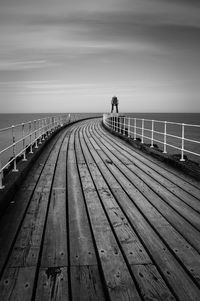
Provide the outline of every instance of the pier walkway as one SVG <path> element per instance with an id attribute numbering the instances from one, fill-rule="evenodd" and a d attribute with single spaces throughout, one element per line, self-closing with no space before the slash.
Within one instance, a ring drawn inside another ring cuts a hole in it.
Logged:
<path id="1" fill-rule="evenodd" d="M 102 127 L 100 118 L 79 122 L 60 131 L 50 142 L 35 163 L 0 221 L 0 300 L 26 301 L 41 300 L 111 300 L 115 301 L 132 300 L 183 300 L 187 301 L 200 299 L 200 185 L 194 180 L 149 156 L 134 149 L 125 142 L 113 136 Z"/>

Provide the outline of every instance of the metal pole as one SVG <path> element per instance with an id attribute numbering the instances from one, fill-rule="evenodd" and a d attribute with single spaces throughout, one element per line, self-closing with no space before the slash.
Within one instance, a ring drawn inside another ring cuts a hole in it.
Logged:
<path id="1" fill-rule="evenodd" d="M 13 160 L 14 158 L 13 163 L 14 167 L 13 165 L 13 170 L 11 171 L 15 172 L 19 172 L 18 171 L 16 163 L 16 159 L 15 148 L 15 139 L 14 130 L 15 126 L 13 124 L 12 128 L 12 132 L 13 144 Z"/>
<path id="2" fill-rule="evenodd" d="M 165 120 L 164 127 L 164 148 L 163 153 L 167 153 L 166 146 L 167 146 L 166 141 L 167 137 L 166 139 L 167 135 L 167 123 Z"/>
<path id="3" fill-rule="evenodd" d="M 181 157 L 180 161 L 185 161 L 184 156 L 184 123 L 182 123 L 182 139 L 181 137 L 182 142 L 181 145 L 182 143 L 181 148 Z"/>
<path id="4" fill-rule="evenodd" d="M 130 134 L 130 116 L 128 119 L 128 137 L 132 136 Z"/>
<path id="5" fill-rule="evenodd" d="M 41 119 L 41 136 L 43 142 L 45 139 L 45 128 L 44 119 Z"/>
<path id="6" fill-rule="evenodd" d="M 2 163 L 0 158 L 0 189 L 6 188 L 5 187 L 3 184 L 3 176 Z"/>
<path id="7" fill-rule="evenodd" d="M 24 152 L 23 153 L 23 157 L 22 161 L 27 161 L 26 156 L 25 142 L 25 138 L 23 137 L 25 136 L 24 129 L 24 123 L 22 123 L 22 132 L 23 144 L 23 148 Z"/>
<path id="8" fill-rule="evenodd" d="M 144 119 L 142 119 L 142 139 L 141 143 L 144 143 Z"/>
<path id="9" fill-rule="evenodd" d="M 136 140 L 136 118 L 134 118 L 134 140 Z"/>
<path id="10" fill-rule="evenodd" d="M 37 122 L 38 121 L 34 120 L 34 124 L 35 138 L 35 148 L 37 149 L 38 148 L 37 137 Z"/>
<path id="11" fill-rule="evenodd" d="M 126 121 L 126 117 L 124 117 L 123 131 L 123 135 L 125 135 Z"/>
<path id="12" fill-rule="evenodd" d="M 152 120 L 152 124 L 151 135 L 151 147 L 153 148 L 154 147 L 153 143 L 154 135 L 154 120 Z"/>
<path id="13" fill-rule="evenodd" d="M 42 142 L 42 132 L 41 119 L 39 119 L 38 122 L 38 128 L 39 140 L 39 144 L 43 143 Z"/>
<path id="14" fill-rule="evenodd" d="M 30 120 L 29 125 L 29 129 L 30 143 L 30 154 L 33 154 L 32 143 L 32 131 L 31 133 L 32 125 L 31 127 L 32 123 Z"/>

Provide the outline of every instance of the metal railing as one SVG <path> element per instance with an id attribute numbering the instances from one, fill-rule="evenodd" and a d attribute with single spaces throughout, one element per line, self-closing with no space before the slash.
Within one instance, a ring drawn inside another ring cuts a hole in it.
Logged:
<path id="1" fill-rule="evenodd" d="M 32 154 L 34 149 L 38 149 L 38 144 L 41 144 L 53 131 L 67 123 L 74 121 L 74 117 L 71 117 L 69 113 L 64 115 L 48 117 L 14 125 L 10 126 L 6 128 L 0 129 L 0 135 L 7 138 L 4 140 L 9 141 L 7 146 L 0 150 L 0 189 L 4 189 L 3 180 L 4 174 L 4 170 L 12 164 L 12 171 L 17 173 L 17 161 L 19 157 L 22 157 L 23 162 L 27 160 L 27 154 L 28 152 Z M 5 154 L 8 156 L 11 156 L 9 160 L 4 159 L 5 162 L 2 161 Z"/>
<path id="2" fill-rule="evenodd" d="M 150 142 L 150 147 L 156 147 L 155 142 L 159 144 L 162 148 L 163 153 L 167 153 L 170 149 L 178 150 L 180 155 L 180 161 L 185 161 L 185 152 L 193 157 L 191 158 L 197 158 L 198 162 L 200 158 L 200 125 L 189 124 L 155 120 L 134 118 L 120 115 L 118 114 L 103 114 L 103 122 L 105 126 L 117 132 L 134 139 L 135 140 L 140 138 L 142 144 L 146 142 L 146 141 Z"/>

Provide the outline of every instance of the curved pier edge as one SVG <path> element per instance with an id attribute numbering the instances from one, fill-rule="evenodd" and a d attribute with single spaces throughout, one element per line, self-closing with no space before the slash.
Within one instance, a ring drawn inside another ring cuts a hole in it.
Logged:
<path id="1" fill-rule="evenodd" d="M 152 156 L 160 161 L 164 162 L 169 165 L 185 174 L 186 174 L 198 181 L 200 181 L 200 168 L 199 164 L 195 162 L 188 159 L 187 159 L 183 162 L 180 161 L 178 155 L 171 155 L 167 153 L 163 153 L 158 147 L 151 148 L 149 144 L 141 143 L 140 139 L 137 138 L 136 140 L 120 133 L 118 133 L 111 129 L 107 128 L 103 122 L 102 123 L 103 128 L 112 134 L 120 138 L 125 141 L 130 145 L 137 149 L 141 150 L 142 151 L 148 155 Z"/>
<path id="2" fill-rule="evenodd" d="M 27 161 L 23 161 L 20 159 L 17 165 L 18 171 L 19 172 L 14 172 L 10 169 L 4 178 L 4 182 L 5 188 L 1 190 L 0 191 L 0 217 L 4 211 L 12 201 L 13 198 L 16 192 L 23 181 L 26 177 L 30 169 L 41 154 L 45 148 L 49 143 L 56 135 L 67 127 L 71 126 L 72 125 L 81 121 L 97 118 L 96 116 L 93 117 L 91 117 L 80 119 L 64 125 L 64 126 L 60 127 L 53 132 L 52 132 L 50 136 L 43 141 L 42 144 L 38 145 L 38 148 L 33 148 L 34 150 L 33 154 L 27 153 Z"/>

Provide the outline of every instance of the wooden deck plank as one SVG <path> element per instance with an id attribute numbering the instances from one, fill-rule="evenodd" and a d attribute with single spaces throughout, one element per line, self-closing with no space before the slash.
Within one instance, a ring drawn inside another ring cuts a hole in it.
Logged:
<path id="1" fill-rule="evenodd" d="M 62 136 L 60 136 L 57 142 L 52 149 L 48 158 L 46 162 L 42 173 L 37 184 L 30 203 L 15 242 L 2 277 L 1 283 L 11 268 L 33 267 L 32 272 L 27 276 L 29 280 L 29 286 L 34 287 L 35 276 L 36 268 L 40 251 L 41 242 L 44 229 L 45 221 L 49 198 L 50 190 L 54 172 L 56 161 L 56 157 L 58 153 L 59 149 L 58 145 L 59 145 L 58 141 L 62 142 Z M 18 285 L 17 288 L 13 291 L 17 290 L 16 294 L 20 296 L 22 301 L 22 297 L 18 291 Z M 30 297 L 26 300 L 31 300 L 31 295 Z M 21 271 L 27 271 L 25 269 Z M 20 287 L 20 281 L 19 284 Z"/>
<path id="2" fill-rule="evenodd" d="M 43 229 L 46 217 L 47 208 L 49 200 L 50 193 L 56 161 L 59 149 L 59 143 L 57 143 L 51 152 L 49 157 L 46 163 L 42 174 L 37 184 L 29 207 L 27 211 L 11 255 L 9 259 L 8 265 L 13 267 L 22 266 L 30 266 L 35 265 L 37 261 L 44 229 Z M 60 142 L 63 140 L 60 138 Z"/>
<path id="3" fill-rule="evenodd" d="M 197 288 L 187 275 L 182 269 L 181 267 L 173 256 L 171 256 L 166 247 L 162 242 L 158 240 L 156 233 L 152 232 L 152 231 L 148 233 L 149 229 L 149 226 L 142 225 L 141 221 L 143 220 L 146 223 L 142 218 L 141 213 L 140 215 L 135 206 L 134 210 L 138 213 L 133 215 L 131 219 L 131 214 L 133 214 L 133 208 L 127 207 L 129 199 L 130 206 L 134 206 L 132 202 L 128 197 L 128 200 L 126 194 L 118 189 L 113 189 L 113 192 L 123 208 L 125 207 L 125 211 L 129 216 L 138 232 L 140 227 L 140 236 L 143 241 L 143 236 L 146 236 L 145 240 L 148 239 L 145 243 L 151 252 L 152 257 L 157 261 L 157 265 L 164 273 L 164 277 L 169 280 L 170 285 L 175 286 L 175 291 L 183 296 L 181 297 L 185 299 L 189 298 L 189 299 L 197 298 L 199 292 Z M 175 284 L 175 279 L 181 277 L 182 282 L 186 281 L 186 287 L 190 286 L 194 286 L 194 290 L 191 290 L 195 293 L 192 297 L 186 290 L 182 290 L 178 289 L 181 285 L 176 283 Z M 116 178 L 121 180 L 121 175 L 116 173 Z M 106 164 L 110 170 L 113 166 L 113 164 Z M 154 242 L 153 238 L 156 238 L 156 241 Z M 97 144 L 99 139 L 96 139 Z M 150 238 L 150 240 L 147 244 L 147 242 Z M 175 277 L 172 281 L 172 279 L 175 275 Z M 128 188 L 126 186 L 126 191 Z M 180 273 L 182 276 L 180 277 Z M 159 244 L 160 247 L 158 248 Z M 170 269 L 171 271 L 167 270 Z M 170 279 L 168 278 L 173 277 Z M 140 218 L 137 217 L 140 216 Z M 103 165 L 98 165 L 101 166 Z M 158 261 L 159 258 L 159 263 Z"/>
<path id="4" fill-rule="evenodd" d="M 180 181 L 180 179 L 170 174 L 165 171 L 160 173 L 160 169 L 161 169 L 158 165 L 154 164 L 148 160 L 146 160 L 143 156 L 138 154 L 133 151 L 131 151 L 128 147 L 124 147 L 123 144 L 115 143 L 115 140 L 111 140 L 111 139 L 105 136 L 104 132 L 99 130 L 98 133 L 101 134 L 102 132 L 102 137 L 112 146 L 113 150 L 117 151 L 124 157 L 130 160 L 130 164 L 134 164 L 136 171 L 143 171 L 157 182 L 167 189 L 183 201 L 197 211 L 200 212 L 200 187 L 199 189 L 192 187 L 186 182 Z M 195 194 L 195 196 L 192 195 Z"/>
<path id="5" fill-rule="evenodd" d="M 148 264 L 152 263 L 152 262 L 147 253 L 145 249 L 141 243 L 138 237 L 130 225 L 126 217 L 118 205 L 111 192 L 108 185 L 105 181 L 100 172 L 94 160 L 90 154 L 84 141 L 81 137 L 80 140 L 84 154 L 86 158 L 91 175 L 97 190 L 107 214 L 122 248 L 128 260 L 129 264 L 133 265 L 134 264 Z"/>
<path id="6" fill-rule="evenodd" d="M 173 182 L 173 183 L 177 183 L 181 188 L 185 187 L 185 191 L 187 191 L 191 194 L 198 199 L 199 199 L 199 193 L 200 185 L 199 181 L 196 180 L 172 167 L 163 162 L 159 161 L 151 156 L 144 153 L 141 153 L 139 150 L 135 149 L 126 142 L 119 138 L 115 137 L 111 134 L 106 131 L 105 130 L 100 124 L 97 124 L 98 127 L 102 132 L 104 136 L 106 132 L 106 134 L 110 140 L 114 141 L 115 143 L 119 145 L 129 153 L 145 162 L 146 165 L 154 168 L 163 176 L 169 178 L 167 179 Z M 96 122 L 94 125 L 96 126 Z"/>
<path id="7" fill-rule="evenodd" d="M 51 300 L 60 301 L 67 301 L 71 299 L 69 299 L 68 278 L 68 272 L 67 267 L 51 267 L 47 268 L 41 268 L 39 272 L 38 284 L 37 289 L 35 300 L 38 301 L 47 301 Z"/>
<path id="8" fill-rule="evenodd" d="M 160 276 L 160 275 L 157 269 L 154 265 L 150 264 L 146 265 L 133 265 L 132 268 L 133 273 L 138 282 L 141 293 L 144 300 L 156 300 L 165 301 L 163 300 L 169 301 L 176 300 L 174 296 L 171 293 L 166 285 L 166 284 Z"/>
<path id="9" fill-rule="evenodd" d="M 37 160 L 31 169 L 27 177 L 17 193 L 11 204 L 4 213 L 0 220 L 0 246 L 1 244 L 0 253 L 0 274 L 2 271 L 2 269 L 5 264 L 5 261 L 8 255 L 16 235 L 19 227 L 22 220 L 36 184 L 39 178 L 42 171 L 44 165 L 54 145 L 59 137 L 59 136 L 51 141 L 46 149 Z"/>
<path id="10" fill-rule="evenodd" d="M 51 194 L 49 211 L 48 214 L 46 227 L 45 232 L 45 236 L 43 246 L 42 257 L 41 262 L 41 266 L 46 268 L 51 267 L 55 267 L 66 266 L 68 265 L 67 252 L 67 242 L 66 219 L 66 191 L 61 189 L 57 190 L 58 189 L 53 189 Z"/>
<path id="11" fill-rule="evenodd" d="M 33 267 L 18 268 L 20 267 L 16 268 L 10 268 L 6 270 L 6 272 L 1 280 L 0 285 L 0 297 L 2 301 L 23 301 L 21 300 L 27 301 L 31 301 L 31 297 L 32 295 L 34 278 L 35 272 L 35 268 Z"/>
<path id="12" fill-rule="evenodd" d="M 94 266 L 87 266 L 89 265 L 80 266 L 76 265 L 78 266 L 72 266 L 71 269 L 71 274 L 72 292 L 72 296 L 73 300 L 80 301 L 89 301 L 87 300 L 96 301 L 102 301 L 107 300 L 103 289 L 98 267 L 96 265 Z"/>
<path id="13" fill-rule="evenodd" d="M 69 137 L 66 136 L 61 146 L 55 171 L 50 199 L 50 203 L 48 213 L 43 246 L 41 264 L 42 267 L 55 267 L 66 266 L 68 265 L 67 244 L 67 235 L 66 212 L 66 158 L 67 154 L 68 142 Z"/>
<path id="14" fill-rule="evenodd" d="M 67 164 L 67 171 L 68 193 L 68 203 L 69 217 L 70 255 L 70 262 L 72 266 L 97 265 L 97 260 L 91 231 L 85 206 L 83 193 L 82 192 L 81 183 L 79 177 L 76 161 L 75 155 L 74 140 L 74 134 L 70 136 Z"/>
<path id="15" fill-rule="evenodd" d="M 154 206 L 157 206 L 157 208 L 170 222 L 179 232 L 183 234 L 186 239 L 199 251 L 200 249 L 200 235 L 199 231 L 192 227 L 190 223 L 179 214 L 170 207 L 156 194 L 142 181 L 136 176 L 124 165 L 121 162 L 116 156 L 113 156 L 113 153 L 109 151 L 110 150 L 103 145 L 100 145 L 103 151 L 106 156 L 104 160 L 110 160 L 119 168 L 122 173 L 126 175 L 127 179 L 124 179 L 124 184 L 128 187 L 131 193 L 132 188 L 131 183 L 138 188 L 142 194 L 146 197 L 146 199 L 150 200 Z M 96 139 L 99 141 L 100 137 L 97 135 Z M 115 165 L 113 164 L 111 167 Z M 186 230 L 187 227 L 187 232 Z"/>
<path id="16" fill-rule="evenodd" d="M 132 279 L 122 255 L 120 251 L 105 214 L 101 205 L 96 191 L 86 165 L 83 161 L 84 160 L 83 156 L 80 156 L 81 161 L 79 161 L 79 156 L 81 152 L 78 138 L 76 140 L 76 150 L 78 162 L 78 166 L 81 179 L 82 183 L 83 190 L 86 201 L 92 227 L 93 233 L 97 247 L 107 288 L 110 296 L 110 300 L 129 300 L 135 298 L 134 300 L 140 300 L 139 296 L 134 283 Z"/>
<path id="17" fill-rule="evenodd" d="M 0 300 L 82 300 L 165 300 L 198 301 L 200 294 L 200 261 L 199 194 L 200 189 L 197 184 L 169 168 L 162 169 L 164 165 L 159 163 L 155 159 L 148 161 L 148 157 L 133 149 L 124 142 L 112 136 L 101 127 L 100 120 L 92 120 L 78 123 L 61 132 L 48 146 L 32 169 L 32 174 L 27 177 L 6 214 L 0 222 L 0 242 L 4 243 L 0 251 L 0 268 L 3 267 L 0 284 Z M 6 231 L 8 231 L 8 242 L 4 242 Z M 16 220 L 17 230 L 13 228 Z"/>
<path id="18" fill-rule="evenodd" d="M 103 144 L 107 147 L 109 147 L 110 152 L 117 155 L 117 159 L 116 163 L 118 166 L 121 161 L 125 165 L 127 165 L 127 172 L 129 168 L 132 172 L 132 176 L 136 175 L 137 178 L 141 180 L 141 183 L 146 183 L 150 187 L 150 191 L 152 191 L 159 195 L 162 199 L 181 214 L 187 219 L 200 231 L 200 217 L 199 213 L 194 210 L 189 206 L 181 199 L 175 196 L 172 192 L 155 180 L 153 176 L 154 176 L 155 172 L 151 171 L 151 176 L 146 173 L 146 170 L 144 171 L 139 168 L 136 163 L 131 161 L 120 149 L 121 148 L 116 148 L 106 139 L 104 134 L 104 136 L 99 136 Z M 196 205 L 199 212 L 200 210 L 200 201 L 196 199 Z M 187 194 L 186 194 L 186 198 L 188 197 L 188 202 L 195 199 L 192 198 L 190 199 Z"/>
<path id="19" fill-rule="evenodd" d="M 126 177 L 122 174 L 120 174 L 118 169 L 113 165 L 108 165 L 110 170 L 112 171 L 116 178 L 120 178 L 120 182 L 122 186 L 129 195 L 130 197 L 154 227 L 156 230 L 166 242 L 170 246 L 171 250 L 175 253 L 175 256 L 178 256 L 188 270 L 199 283 L 200 269 L 200 257 L 198 252 L 193 248 L 190 245 L 163 217 L 148 201 L 148 193 L 145 199 L 143 194 L 140 193 L 136 187 L 130 184 Z M 103 171 L 106 176 L 106 171 L 104 167 Z M 105 157 L 103 157 L 103 158 L 105 162 Z M 179 224 L 183 226 L 183 224 Z"/>

